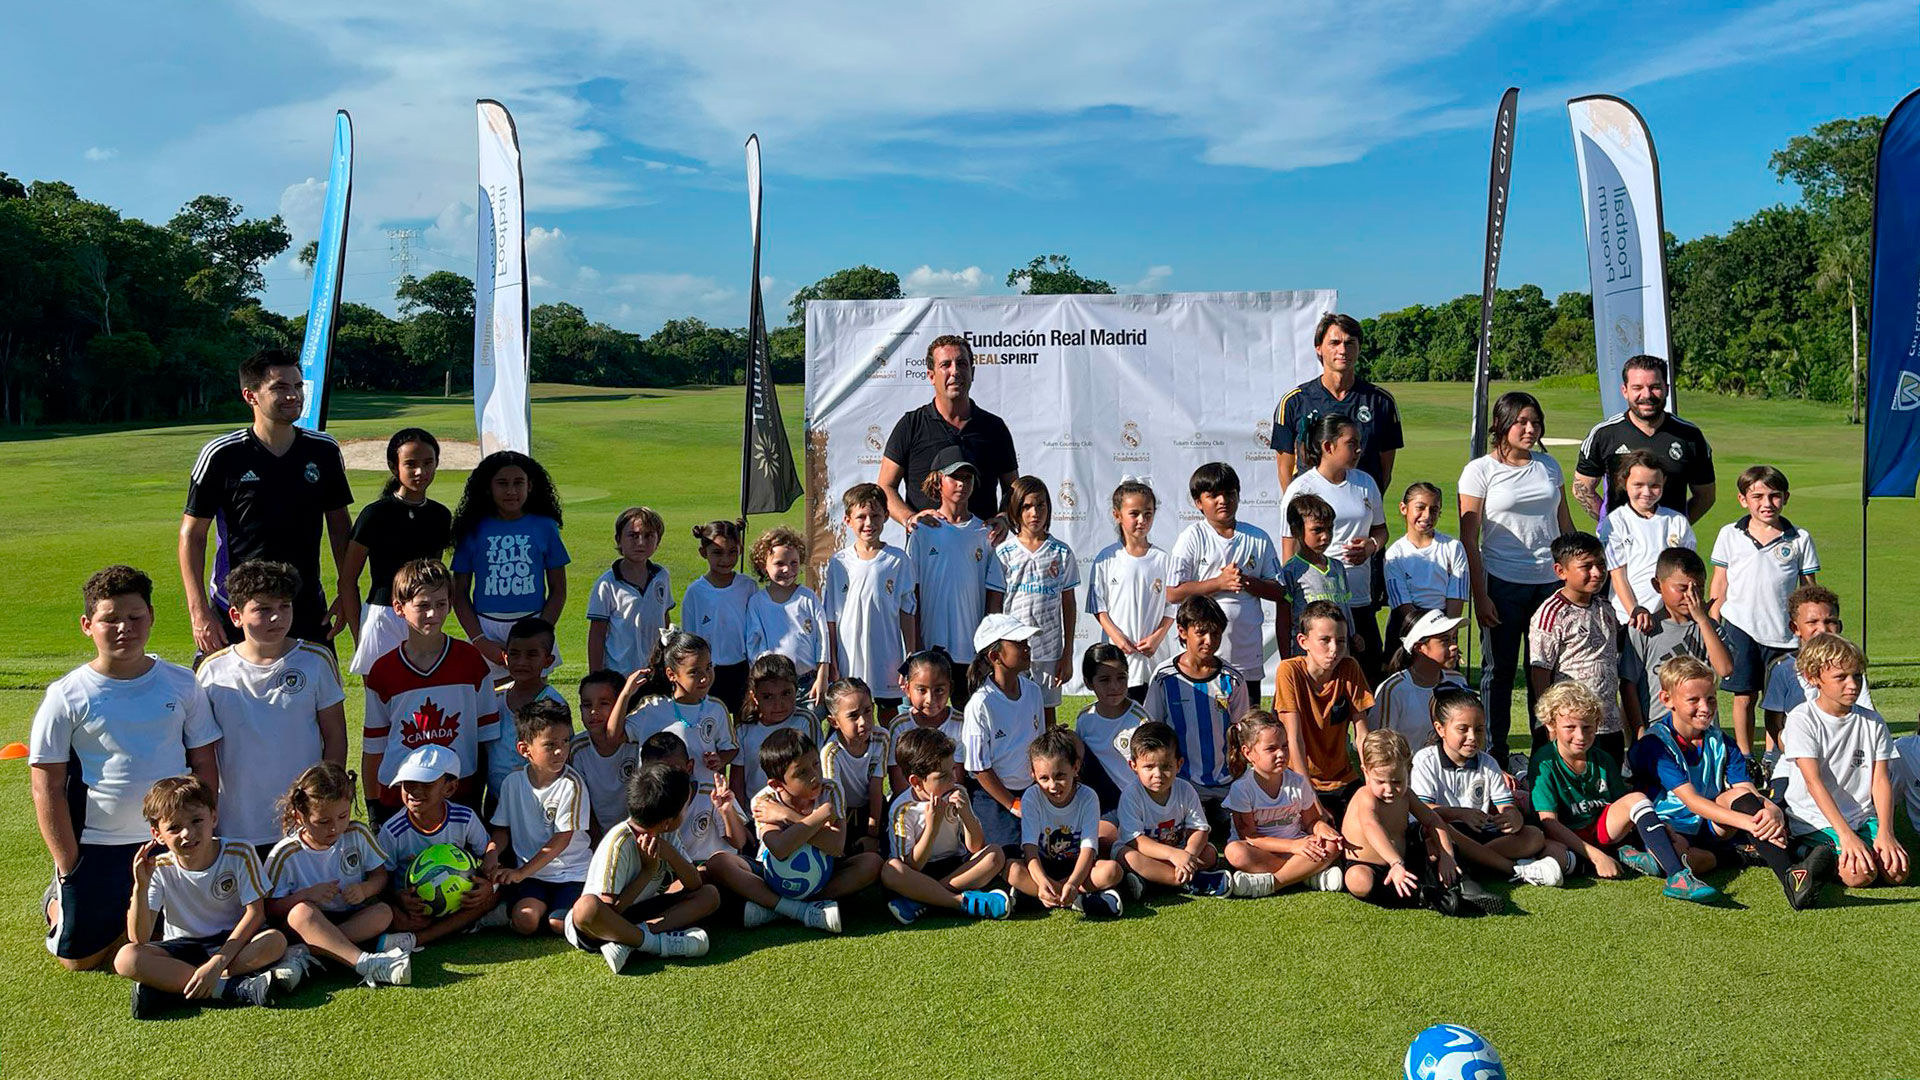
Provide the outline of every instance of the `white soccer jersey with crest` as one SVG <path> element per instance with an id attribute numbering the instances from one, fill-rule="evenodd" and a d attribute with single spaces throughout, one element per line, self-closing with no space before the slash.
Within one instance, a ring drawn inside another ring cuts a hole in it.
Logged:
<path id="1" fill-rule="evenodd" d="M 322 759 L 322 738 L 317 714 L 343 702 L 344 695 L 333 655 L 315 645 L 297 641 L 287 654 L 264 664 L 251 663 L 230 647 L 204 658 L 194 675 L 222 737 L 218 748 L 220 828 L 226 839 L 256 845 L 273 844 L 283 836 L 276 804 L 304 770 Z"/>
<path id="2" fill-rule="evenodd" d="M 164 917 L 163 939 L 200 938 L 230 934 L 242 918 L 247 906 L 267 896 L 265 877 L 253 847 L 247 843 L 213 838 L 210 842 L 220 845 L 220 852 L 208 868 L 196 872 L 179 865 L 169 852 L 158 855 L 147 891 L 147 906 Z"/>
<path id="3" fill-rule="evenodd" d="M 1073 729 L 1117 788 L 1123 789 L 1136 781 L 1130 765 L 1130 738 L 1134 729 L 1151 719 L 1140 705 L 1128 699 L 1120 716 L 1109 718 L 1100 714 L 1097 705 L 1091 703 L 1083 709 L 1074 722 Z"/>
<path id="4" fill-rule="evenodd" d="M 825 618 L 834 625 L 839 659 L 839 675 L 863 679 L 876 697 L 897 697 L 898 669 L 905 657 L 900 615 L 916 611 L 916 582 L 903 550 L 886 545 L 870 559 L 861 559 L 851 547 L 838 551 L 828 563 L 822 582 Z"/>
<path id="5" fill-rule="evenodd" d="M 1052 535 L 1045 537 L 1037 547 L 1029 550 L 1021 540 L 1010 536 L 995 549 L 988 566 L 986 586 L 989 591 L 1003 593 L 1002 610 L 1040 631 L 1029 639 L 1031 659 L 1035 668 L 1059 660 L 1067 646 L 1064 637 L 1064 607 L 1072 603 L 1071 591 L 1081 583 L 1078 565 L 1073 551 Z"/>
<path id="6" fill-rule="evenodd" d="M 284 838 L 269 852 L 266 868 L 271 897 L 284 898 L 315 885 L 331 882 L 344 889 L 361 883 L 374 871 L 392 866 L 391 862 L 372 831 L 364 822 L 353 821 L 332 846 L 322 849 L 309 847 L 298 830 Z M 337 895 L 320 907 L 327 911 L 343 911 L 351 907 Z"/>
<path id="7" fill-rule="evenodd" d="M 821 746 L 820 757 L 823 780 L 838 789 L 841 806 L 851 808 L 868 807 L 874 784 L 885 785 L 888 759 L 887 737 L 885 731 L 870 728 L 866 753 L 856 755 L 836 732 Z"/>
<path id="8" fill-rule="evenodd" d="M 1174 580 L 1170 553 L 1151 545 L 1140 557 L 1127 552 L 1123 543 L 1114 543 L 1098 552 L 1089 570 L 1086 609 L 1090 617 L 1104 614 L 1129 639 L 1137 641 L 1149 636 L 1164 620 L 1175 614 L 1175 607 L 1166 600 L 1166 587 Z M 1160 654 L 1166 652 L 1168 637 L 1155 655 L 1127 653 L 1128 683 L 1137 687 L 1149 682 Z"/>
<path id="9" fill-rule="evenodd" d="M 1020 800 L 1021 845 L 1036 847 L 1042 859 L 1073 860 L 1084 849 L 1097 848 L 1100 819 L 1098 797 L 1091 789 L 1083 785 L 1077 785 L 1066 806 L 1057 806 L 1037 787 L 1028 790 Z"/>
<path id="10" fill-rule="evenodd" d="M 1254 838 L 1298 839 L 1307 835 L 1306 816 L 1317 802 L 1307 778 L 1290 769 L 1283 770 L 1278 791 L 1270 795 L 1261 787 L 1254 772 L 1250 769 L 1233 781 L 1221 805 L 1231 813 L 1252 815 L 1254 822 Z"/>
<path id="11" fill-rule="evenodd" d="M 1143 837 L 1174 846 L 1182 846 L 1192 831 L 1206 831 L 1210 828 L 1197 789 L 1188 781 L 1175 777 L 1165 803 L 1157 802 L 1143 785 L 1133 784 L 1123 789 L 1117 813 L 1118 834 L 1114 844 L 1116 850 Z"/>
<path id="12" fill-rule="evenodd" d="M 929 804 L 917 798 L 912 791 L 905 791 L 894 799 L 888 814 L 892 856 L 905 860 L 910 860 L 913 849 L 925 832 Z M 927 853 L 926 862 L 944 858 L 969 855 L 963 830 L 957 815 L 944 820 Z"/>
<path id="13" fill-rule="evenodd" d="M 830 645 L 826 631 L 824 608 L 817 594 L 803 585 L 797 585 L 785 602 L 776 601 L 765 589 L 754 592 L 748 601 L 745 622 L 746 655 L 749 663 L 768 653 L 778 654 L 791 660 L 802 680 L 830 658 Z"/>
<path id="14" fill-rule="evenodd" d="M 648 879 L 631 902 L 648 899 L 660 893 L 671 880 L 672 872 L 666 859 L 660 858 L 649 867 L 635 838 L 641 829 L 629 819 L 621 821 L 611 828 L 596 847 L 588 867 L 585 891 L 616 898 L 643 872 L 648 872 Z M 666 837 L 664 842 L 675 843 L 672 837 Z"/>
<path id="15" fill-rule="evenodd" d="M 748 817 L 757 839 L 761 841 L 764 849 L 765 835 L 762 825 L 753 809 L 768 801 L 792 808 L 770 784 L 759 789 L 748 803 Z M 841 801 L 839 789 L 832 784 L 823 784 L 814 808 L 823 800 L 830 802 L 834 807 L 834 818 L 844 823 L 846 805 Z M 811 813 L 812 807 L 806 812 Z"/>
<path id="16" fill-rule="evenodd" d="M 612 755 L 601 756 L 588 732 L 580 731 L 569 742 L 569 765 L 582 779 L 586 787 L 594 826 L 602 834 L 627 817 L 626 784 L 638 767 L 638 745 L 629 741 L 622 742 Z"/>
<path id="17" fill-rule="evenodd" d="M 617 562 L 596 581 L 589 595 L 586 616 L 589 622 L 603 622 L 608 625 L 603 658 L 605 667 L 624 675 L 645 666 L 674 605 L 670 573 L 666 568 L 649 563 L 649 576 L 643 585 L 637 585 L 624 578 Z"/>
<path id="18" fill-rule="evenodd" d="M 737 724 L 734 728 L 735 738 L 739 751 L 734 762 L 743 769 L 745 782 L 742 786 L 743 790 L 754 791 L 765 785 L 768 780 L 760 765 L 759 754 L 766 740 L 778 730 L 792 729 L 818 744 L 818 726 L 811 713 L 797 707 L 785 720 L 772 724 L 753 722 Z"/>
<path id="19" fill-rule="evenodd" d="M 976 516 L 963 523 L 942 522 L 936 527 L 917 527 L 908 538 L 906 549 L 918 591 L 917 614 L 922 647 L 940 646 L 957 662 L 966 665 L 974 656 L 972 634 L 984 615 L 988 563 L 993 559 L 989 527 Z"/>
<path id="20" fill-rule="evenodd" d="M 736 749 L 731 720 L 722 704 L 710 695 L 696 704 L 682 704 L 665 696 L 646 701 L 626 719 L 625 728 L 628 739 L 637 744 L 644 743 L 648 737 L 660 731 L 672 731 L 684 741 L 694 766 L 694 779 L 700 790 L 711 791 L 715 776 L 704 760 L 706 754 Z"/>
<path id="21" fill-rule="evenodd" d="M 694 795 L 685 812 L 674 837 L 674 845 L 688 861 L 698 864 L 721 852 L 733 850 L 725 839 L 724 822 L 709 792 L 701 791 Z"/>
<path id="22" fill-rule="evenodd" d="M 593 852 L 586 833 L 591 807 L 583 778 L 571 767 L 563 767 L 558 777 L 544 787 L 535 787 L 527 766 L 507 774 L 491 824 L 507 827 L 513 853 L 521 866 L 529 862 L 557 832 L 572 832 L 566 848 L 530 876 L 537 880 L 552 882 L 582 882 Z"/>
<path id="23" fill-rule="evenodd" d="M 921 725 L 916 721 L 910 707 L 903 705 L 887 728 L 887 766 L 898 765 L 898 749 L 900 741 L 905 735 Z M 937 725 L 937 729 L 952 739 L 958 756 L 964 732 L 964 720 L 961 711 L 949 706 L 943 720 Z"/>

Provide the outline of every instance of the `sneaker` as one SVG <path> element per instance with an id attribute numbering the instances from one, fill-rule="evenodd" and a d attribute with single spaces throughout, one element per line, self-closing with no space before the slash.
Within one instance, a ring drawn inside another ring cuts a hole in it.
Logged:
<path id="1" fill-rule="evenodd" d="M 1645 876 L 1658 877 L 1665 876 L 1657 860 L 1647 851 L 1630 845 L 1620 847 L 1616 856 L 1618 861 Z"/>
<path id="2" fill-rule="evenodd" d="M 745 905 L 743 913 L 743 926 L 750 929 L 766 925 L 774 921 L 778 916 L 774 910 L 754 902 L 748 901 Z"/>
<path id="3" fill-rule="evenodd" d="M 374 952 L 383 953 L 397 950 L 409 954 L 419 951 L 415 935 L 408 932 L 382 933 L 376 941 Z"/>
<path id="4" fill-rule="evenodd" d="M 1010 916 L 1012 908 L 1011 895 L 1004 889 L 966 891 L 962 896 L 963 908 L 967 914 L 980 918 L 1005 919 Z"/>
<path id="5" fill-rule="evenodd" d="M 178 1001 L 177 995 L 171 995 L 135 981 L 131 989 L 131 1014 L 134 1020 L 154 1019 L 167 1009 L 170 1000 Z"/>
<path id="6" fill-rule="evenodd" d="M 926 910 L 926 905 L 903 897 L 896 897 L 887 902 L 888 911 L 901 926 L 912 925 Z"/>
<path id="7" fill-rule="evenodd" d="M 1277 883 L 1274 875 L 1270 873 L 1250 873 L 1239 871 L 1229 871 L 1228 875 L 1229 883 L 1229 895 L 1238 898 L 1258 898 L 1272 896 L 1277 890 Z"/>
<path id="8" fill-rule="evenodd" d="M 1711 903 L 1719 899 L 1721 894 L 1714 888 L 1696 877 L 1690 869 L 1684 868 L 1667 878 L 1663 891 L 1665 896 L 1700 903 Z"/>
<path id="9" fill-rule="evenodd" d="M 619 942 L 607 941 L 599 949 L 610 970 L 615 974 L 620 974 L 634 951 L 632 947 Z"/>
<path id="10" fill-rule="evenodd" d="M 1129 902 L 1138 903 L 1142 900 L 1146 890 L 1146 882 L 1137 874 L 1130 870 L 1124 874 L 1121 886 L 1121 891 L 1123 895 Z"/>
<path id="11" fill-rule="evenodd" d="M 1831 849 L 1824 844 L 1813 844 L 1804 858 L 1792 864 L 1788 871 L 1787 899 L 1792 910 L 1799 911 L 1815 905 L 1819 899 L 1823 883 L 1832 876 L 1837 865 L 1837 858 Z"/>
<path id="12" fill-rule="evenodd" d="M 1760 771 L 1752 774 L 1763 781 L 1770 780 L 1782 753 L 1778 750 L 1767 750 L 1760 757 Z"/>
<path id="13" fill-rule="evenodd" d="M 511 925 L 511 913 L 508 904 L 504 903 L 497 904 L 472 925 L 471 930 L 476 931 L 504 928 Z"/>
<path id="14" fill-rule="evenodd" d="M 243 1005 L 264 1006 L 268 1004 L 274 981 L 273 977 L 270 973 L 262 972 L 234 980 L 230 980 L 227 987 L 227 1000 L 234 1004 Z"/>
<path id="15" fill-rule="evenodd" d="M 1186 894 L 1196 896 L 1225 897 L 1231 894 L 1230 872 L 1218 871 L 1201 871 L 1193 874 L 1185 888 Z"/>
<path id="16" fill-rule="evenodd" d="M 809 904 L 802 921 L 806 927 L 836 934 L 842 933 L 841 915 L 839 906 L 836 901 L 828 900 Z"/>
<path id="17" fill-rule="evenodd" d="M 1338 866 L 1331 866 L 1308 877 L 1302 884 L 1307 891 L 1345 892 L 1344 871 Z"/>
<path id="18" fill-rule="evenodd" d="M 290 992 L 298 987 L 303 980 L 312 959 L 309 949 L 303 944 L 296 944 L 289 947 L 280 959 L 267 969 L 278 992 Z"/>
<path id="19" fill-rule="evenodd" d="M 1080 899 L 1081 912 L 1087 919 L 1105 919 L 1118 918 L 1123 910 L 1123 901 L 1117 890 L 1110 889 L 1102 891 L 1084 894 Z"/>
<path id="20" fill-rule="evenodd" d="M 706 955 L 710 946 L 709 937 L 703 929 L 694 928 L 686 930 L 657 933 L 652 937 L 661 957 L 697 958 Z"/>
<path id="21" fill-rule="evenodd" d="M 1443 887 L 1434 886 L 1423 889 L 1423 901 L 1433 909 L 1446 916 L 1458 917 L 1477 916 L 1483 914 L 1482 910 L 1476 906 L 1466 902 L 1457 883 L 1455 885 Z"/>
<path id="22" fill-rule="evenodd" d="M 1557 860 L 1550 858 L 1519 859 L 1514 863 L 1513 881 L 1527 884 L 1554 887 L 1562 885 L 1565 877 L 1563 865 Z"/>
<path id="23" fill-rule="evenodd" d="M 1490 915 L 1502 913 L 1506 905 L 1505 898 L 1487 889 L 1472 877 L 1463 874 L 1456 883 L 1462 901 L 1482 913 Z"/>
<path id="24" fill-rule="evenodd" d="M 1514 776 L 1515 780 L 1523 783 L 1529 772 L 1530 766 L 1530 757 L 1523 753 L 1515 752 L 1510 754 L 1507 760 L 1507 772 Z"/>
<path id="25" fill-rule="evenodd" d="M 355 966 L 356 972 L 362 976 L 366 985 L 375 986 L 383 984 L 398 985 L 408 985 L 411 981 L 411 954 L 407 951 L 393 949 L 370 953 Z"/>

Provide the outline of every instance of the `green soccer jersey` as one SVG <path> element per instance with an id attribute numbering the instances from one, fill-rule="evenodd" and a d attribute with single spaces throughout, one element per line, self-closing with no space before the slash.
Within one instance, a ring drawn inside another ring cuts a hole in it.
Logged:
<path id="1" fill-rule="evenodd" d="M 1628 793 L 1628 788 L 1621 776 L 1618 765 L 1609 754 L 1596 748 L 1589 748 L 1586 770 L 1577 774 L 1562 758 L 1555 744 L 1550 741 L 1534 752 L 1530 767 L 1532 798 L 1535 812 L 1554 813 L 1564 825 L 1577 831 L 1592 825 L 1612 802 Z"/>

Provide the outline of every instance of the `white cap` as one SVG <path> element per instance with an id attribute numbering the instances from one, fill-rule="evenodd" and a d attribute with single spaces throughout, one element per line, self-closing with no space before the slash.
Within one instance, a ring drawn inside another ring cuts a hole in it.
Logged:
<path id="1" fill-rule="evenodd" d="M 394 779 L 395 784 L 403 781 L 432 782 L 444 776 L 459 776 L 459 761 L 457 755 L 449 748 L 435 744 L 427 744 L 418 747 L 409 753 L 396 771 Z"/>
<path id="2" fill-rule="evenodd" d="M 1425 639 L 1452 631 L 1464 622 L 1463 617 L 1450 617 L 1438 610 L 1430 610 L 1424 612 L 1402 638 L 1401 645 L 1410 654 L 1418 644 Z"/>
<path id="3" fill-rule="evenodd" d="M 973 636 L 973 642 L 976 652 L 985 650 L 998 641 L 1024 641 L 1039 633 L 1038 629 L 1007 613 L 994 613 L 986 616 L 977 627 Z"/>

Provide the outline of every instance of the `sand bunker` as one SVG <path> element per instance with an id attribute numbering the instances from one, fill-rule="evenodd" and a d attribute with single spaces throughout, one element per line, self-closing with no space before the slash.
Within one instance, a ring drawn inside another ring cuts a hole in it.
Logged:
<path id="1" fill-rule="evenodd" d="M 387 439 L 355 439 L 342 442 L 341 446 L 346 468 L 350 470 L 369 471 L 384 473 L 388 471 L 386 459 Z M 440 443 L 440 457 L 439 468 L 443 470 L 470 471 L 476 467 L 481 457 L 479 446 L 474 442 L 442 439 Z"/>

